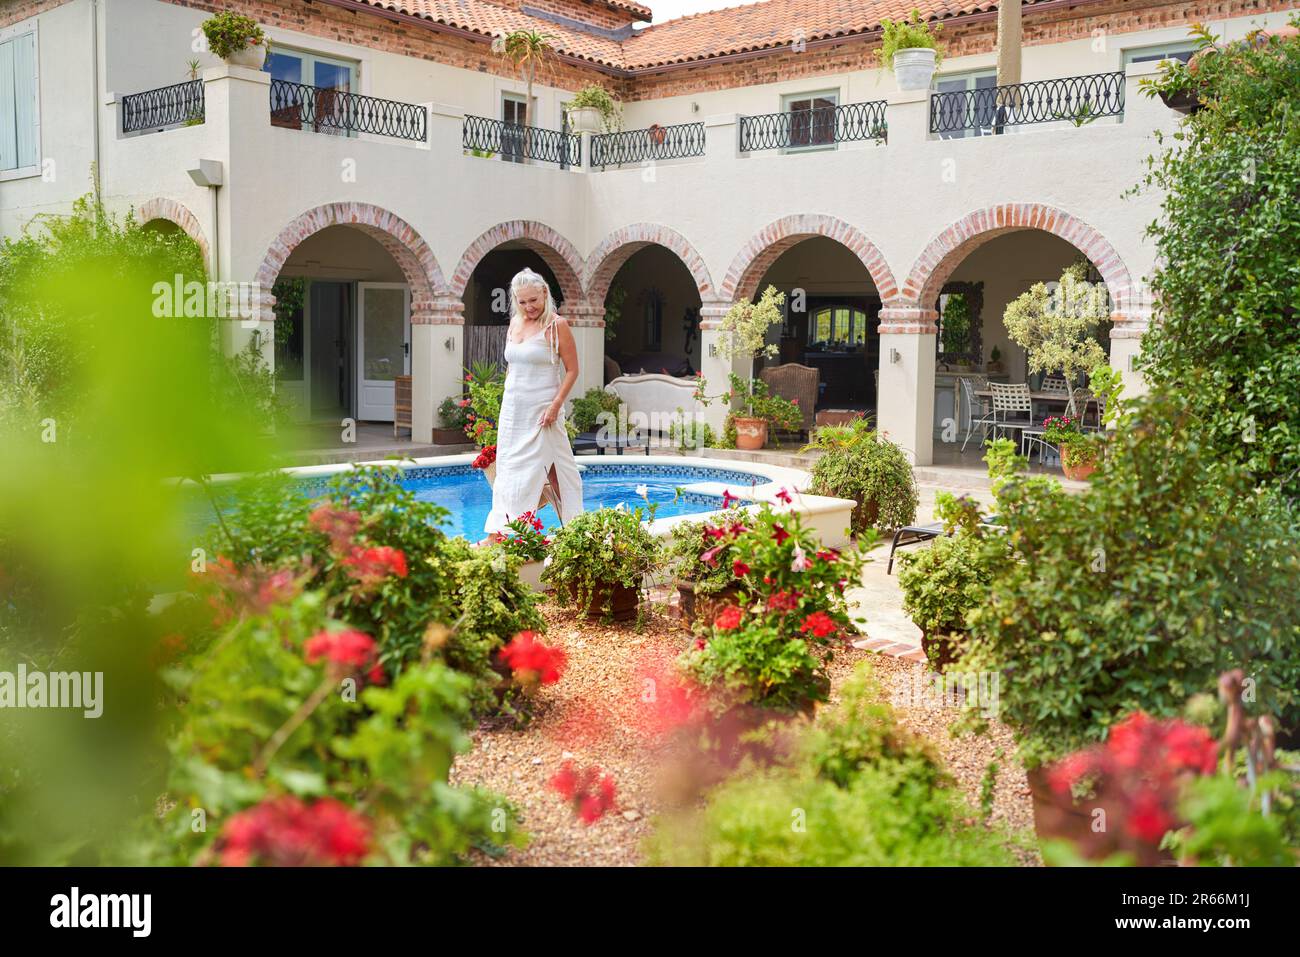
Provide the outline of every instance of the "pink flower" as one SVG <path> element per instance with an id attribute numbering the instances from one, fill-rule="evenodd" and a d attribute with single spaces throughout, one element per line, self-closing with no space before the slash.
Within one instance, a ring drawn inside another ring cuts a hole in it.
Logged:
<path id="1" fill-rule="evenodd" d="M 800 546 L 796 545 L 794 549 L 794 557 L 791 566 L 792 572 L 801 572 L 806 571 L 812 568 L 812 562 L 807 557 L 805 552 Z"/>
<path id="2" fill-rule="evenodd" d="M 736 496 L 732 496 L 728 489 L 724 489 L 723 498 L 723 510 L 729 508 L 732 501 L 740 501 Z"/>
<path id="3" fill-rule="evenodd" d="M 323 798 L 308 806 L 292 795 L 268 799 L 231 817 L 226 823 L 217 842 L 222 866 L 357 866 L 369 854 L 370 826 L 364 817 L 333 798 Z"/>
<path id="4" fill-rule="evenodd" d="M 390 574 L 400 578 L 406 578 L 408 571 L 405 556 L 401 550 L 387 546 L 378 546 L 368 548 L 354 547 L 348 557 L 343 560 L 342 564 L 351 576 L 364 586 L 376 584 L 387 578 Z"/>

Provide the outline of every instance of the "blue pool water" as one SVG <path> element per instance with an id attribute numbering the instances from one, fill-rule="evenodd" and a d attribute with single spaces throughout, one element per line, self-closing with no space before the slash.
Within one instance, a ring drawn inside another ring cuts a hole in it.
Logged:
<path id="1" fill-rule="evenodd" d="M 629 509 L 645 502 L 635 491 L 641 483 L 647 486 L 649 501 L 658 504 L 656 518 L 712 511 L 722 508 L 722 497 L 685 492 L 674 502 L 675 488 L 699 482 L 721 482 L 735 495 L 746 495 L 754 484 L 766 484 L 767 479 L 751 473 L 728 469 L 690 466 L 615 464 L 588 465 L 581 462 L 585 467 L 582 472 L 584 506 L 588 511 L 625 503 Z M 466 466 L 406 467 L 402 484 L 419 498 L 447 508 L 451 515 L 442 527 L 451 536 L 461 535 L 471 541 L 479 541 L 484 535 L 484 525 L 491 508 L 491 488 L 482 472 Z M 315 497 L 325 494 L 328 488 L 328 477 L 312 477 L 295 483 L 308 495 Z M 558 528 L 559 520 L 553 509 L 548 505 L 538 515 L 548 529 Z M 197 502 L 196 522 L 205 526 L 211 517 L 211 509 Z"/>

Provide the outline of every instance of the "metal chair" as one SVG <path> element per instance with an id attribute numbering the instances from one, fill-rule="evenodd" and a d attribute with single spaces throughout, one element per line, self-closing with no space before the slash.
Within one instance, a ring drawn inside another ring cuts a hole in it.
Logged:
<path id="1" fill-rule="evenodd" d="M 1014 431 L 1018 433 L 1022 430 L 1028 428 L 1032 429 L 1035 425 L 1032 419 L 1032 400 L 1030 391 L 1027 383 L 990 383 L 994 421 L 990 425 L 996 437 L 1005 431 Z M 1017 441 L 1019 446 L 1019 435 Z"/>
<path id="2" fill-rule="evenodd" d="M 988 380 L 981 377 L 960 377 L 961 388 L 965 399 L 966 436 L 961 448 L 963 454 L 975 427 L 980 426 L 982 434 L 982 442 L 987 439 L 988 432 L 993 420 L 993 413 L 989 398 L 977 396 L 975 392 L 987 388 Z M 980 416 L 976 421 L 975 412 L 978 407 Z"/>
<path id="3" fill-rule="evenodd" d="M 1044 393 L 1050 393 L 1056 395 L 1068 395 L 1070 390 L 1069 385 L 1064 376 L 1053 374 L 1044 377 L 1039 390 Z"/>

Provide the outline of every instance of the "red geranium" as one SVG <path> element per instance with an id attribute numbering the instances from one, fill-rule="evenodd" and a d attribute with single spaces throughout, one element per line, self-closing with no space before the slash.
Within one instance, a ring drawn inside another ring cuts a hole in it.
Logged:
<path id="1" fill-rule="evenodd" d="M 337 551 L 342 551 L 349 545 L 356 534 L 362 520 L 360 514 L 354 511 L 338 509 L 328 502 L 319 506 L 309 514 L 309 523 L 313 528 L 329 537 L 333 548 Z"/>
<path id="2" fill-rule="evenodd" d="M 377 660 L 377 645 L 367 634 L 353 630 L 332 632 L 321 631 L 304 642 L 305 659 L 311 665 L 323 660 L 327 661 L 340 676 L 366 672 L 366 681 L 371 684 L 381 684 L 386 679 L 382 667 Z"/>
<path id="3" fill-rule="evenodd" d="M 803 633 L 810 631 L 818 638 L 823 638 L 836 631 L 838 626 L 825 611 L 817 611 L 807 616 L 799 629 Z"/>
<path id="4" fill-rule="evenodd" d="M 563 648 L 544 645 L 537 641 L 533 631 L 521 631 L 499 653 L 500 658 L 513 672 L 516 680 L 525 685 L 550 684 L 560 680 L 567 663 L 567 656 Z"/>
<path id="5" fill-rule="evenodd" d="M 497 453 L 497 445 L 488 445 L 483 447 L 480 452 L 471 464 L 474 469 L 485 469 L 496 461 Z M 486 424 L 480 421 L 476 427 L 476 433 L 481 431 L 486 428 Z"/>
<path id="6" fill-rule="evenodd" d="M 749 573 L 750 569 L 750 566 L 739 560 L 735 560 L 732 567 L 733 575 L 738 578 L 742 577 Z"/>
<path id="7" fill-rule="evenodd" d="M 768 597 L 767 603 L 769 610 L 784 611 L 791 611 L 798 608 L 802 595 L 801 591 L 788 592 L 784 590 L 779 590 Z"/>
<path id="8" fill-rule="evenodd" d="M 370 826 L 364 817 L 333 798 L 324 798 L 308 806 L 292 795 L 268 799 L 235 815 L 226 823 L 218 840 L 220 859 L 222 866 L 355 866 L 360 864 L 369 852 Z"/>
<path id="9" fill-rule="evenodd" d="M 387 546 L 364 547 L 356 546 L 342 563 L 350 575 L 364 586 L 374 585 L 391 575 L 404 579 L 408 572 L 405 556 L 401 550 Z"/>
<path id="10" fill-rule="evenodd" d="M 233 618 L 245 615 L 259 616 L 267 613 L 273 606 L 290 602 L 299 594 L 301 582 L 292 569 L 270 570 L 257 563 L 239 569 L 229 558 L 219 556 L 208 568 L 206 576 L 216 590 L 209 597 L 209 603 L 215 611 L 214 624 L 221 625 Z"/>
<path id="11" fill-rule="evenodd" d="M 736 606 L 728 606 L 722 610 L 716 618 L 714 624 L 716 629 L 727 631 L 731 630 L 739 626 L 743 618 L 743 614 L 740 608 Z"/>
<path id="12" fill-rule="evenodd" d="M 775 524 L 774 529 L 773 536 L 778 545 L 782 545 L 790 536 L 788 532 L 779 524 Z"/>
<path id="13" fill-rule="evenodd" d="M 564 761 L 560 770 L 550 781 L 550 786 L 572 805 L 575 812 L 585 824 L 592 824 L 615 806 L 616 787 L 613 778 L 594 765 L 586 768 L 577 768 L 572 761 Z"/>

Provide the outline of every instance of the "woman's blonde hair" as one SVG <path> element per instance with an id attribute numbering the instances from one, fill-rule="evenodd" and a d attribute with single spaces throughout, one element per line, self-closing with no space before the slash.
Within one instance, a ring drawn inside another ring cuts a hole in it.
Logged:
<path id="1" fill-rule="evenodd" d="M 509 291 L 509 327 L 512 332 L 523 319 L 518 300 L 518 291 L 525 287 L 540 287 L 545 290 L 546 296 L 545 311 L 543 316 L 541 333 L 551 346 L 552 363 L 558 350 L 558 339 L 552 333 L 557 315 L 556 305 L 550 285 L 541 275 L 530 268 L 525 267 L 512 278 Z"/>

